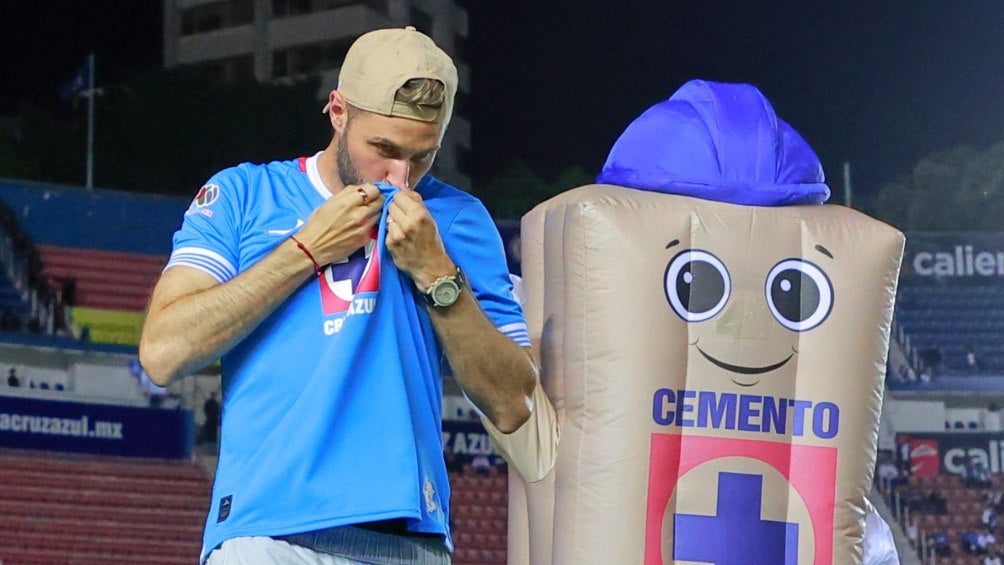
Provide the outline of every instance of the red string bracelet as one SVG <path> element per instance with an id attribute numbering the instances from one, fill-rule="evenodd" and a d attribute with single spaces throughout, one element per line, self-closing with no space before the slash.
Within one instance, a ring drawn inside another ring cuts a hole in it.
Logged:
<path id="1" fill-rule="evenodd" d="M 290 236 L 290 239 L 292 239 L 302 251 L 306 254 L 313 264 L 314 268 L 315 274 L 319 277 L 323 276 L 323 272 L 321 268 L 317 262 L 314 257 L 304 244 L 298 240 L 295 236 Z"/>

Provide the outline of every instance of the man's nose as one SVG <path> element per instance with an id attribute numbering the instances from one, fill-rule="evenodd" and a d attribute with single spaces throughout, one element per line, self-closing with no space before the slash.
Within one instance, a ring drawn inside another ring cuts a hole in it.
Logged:
<path id="1" fill-rule="evenodd" d="M 402 189 L 410 188 L 409 182 L 410 172 L 410 162 L 402 159 L 396 159 L 389 162 L 387 169 L 385 179 L 387 183 Z"/>

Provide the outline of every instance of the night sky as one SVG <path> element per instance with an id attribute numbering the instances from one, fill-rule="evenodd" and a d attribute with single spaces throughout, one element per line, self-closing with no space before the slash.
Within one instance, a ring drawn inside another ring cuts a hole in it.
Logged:
<path id="1" fill-rule="evenodd" d="M 597 173 L 613 141 L 633 118 L 692 78 L 755 84 L 771 100 L 778 114 L 796 128 L 818 152 L 835 195 L 842 194 L 841 163 L 850 161 L 855 192 L 866 196 L 897 175 L 907 173 L 922 156 L 963 143 L 982 148 L 1004 139 L 1004 2 L 987 0 L 960 2 L 813 2 L 615 1 L 466 0 L 470 35 L 462 56 L 469 62 L 474 92 L 468 108 L 474 131 L 473 173 L 483 179 L 521 158 L 547 177 L 576 164 Z M 56 104 L 59 85 L 73 76 L 91 47 L 98 53 L 98 81 L 116 81 L 162 63 L 161 0 L 3 0 L 0 4 L 0 114 L 13 114 L 21 101 L 44 106 Z"/>

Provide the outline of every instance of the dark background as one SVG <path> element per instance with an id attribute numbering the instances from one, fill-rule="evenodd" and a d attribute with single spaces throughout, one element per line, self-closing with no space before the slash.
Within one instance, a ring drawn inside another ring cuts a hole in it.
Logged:
<path id="1" fill-rule="evenodd" d="M 842 198 L 842 162 L 850 161 L 855 197 L 872 195 L 882 184 L 909 171 L 926 154 L 964 144 L 984 147 L 1004 139 L 1004 3 L 990 0 L 963 2 L 732 2 L 675 1 L 563 2 L 467 0 L 470 36 L 461 50 L 470 67 L 473 95 L 468 107 L 474 133 L 473 174 L 482 183 L 520 159 L 546 177 L 576 165 L 597 173 L 613 141 L 632 119 L 692 78 L 751 83 L 759 87 L 772 102 L 779 115 L 799 130 L 819 154 L 836 198 Z M 116 82 L 162 64 L 161 0 L 3 0 L 0 4 L 0 115 L 12 115 L 25 102 L 45 108 L 59 105 L 58 87 L 75 74 L 89 50 L 97 52 L 98 84 Z M 151 116 L 149 127 L 155 128 L 161 116 Z"/>

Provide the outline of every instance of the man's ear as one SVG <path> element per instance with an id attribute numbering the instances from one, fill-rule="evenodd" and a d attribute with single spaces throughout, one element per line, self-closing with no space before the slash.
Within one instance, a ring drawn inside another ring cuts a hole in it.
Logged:
<path id="1" fill-rule="evenodd" d="M 344 98 L 338 90 L 332 90 L 329 94 L 328 101 L 326 107 L 332 127 L 337 133 L 343 133 L 348 117 L 348 105 Z"/>

